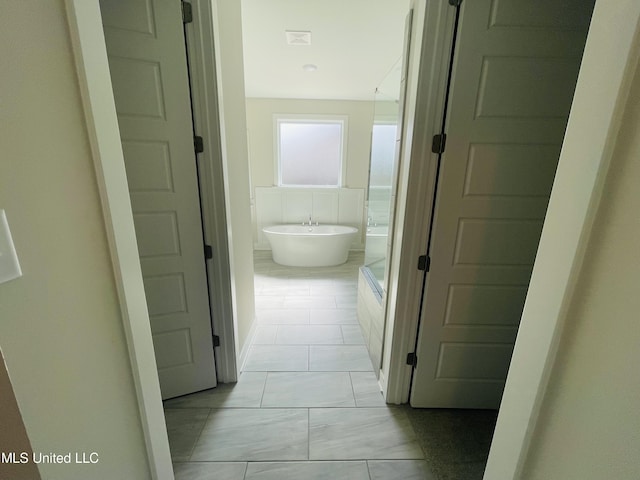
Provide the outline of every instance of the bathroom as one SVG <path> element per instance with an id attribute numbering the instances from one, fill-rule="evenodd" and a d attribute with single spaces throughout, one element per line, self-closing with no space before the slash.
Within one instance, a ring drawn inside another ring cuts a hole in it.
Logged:
<path id="1" fill-rule="evenodd" d="M 355 319 L 356 304 L 364 335 L 361 342 L 368 348 L 374 370 L 378 370 L 382 345 L 381 335 L 382 327 L 370 320 L 372 309 L 377 319 L 382 320 L 382 303 L 396 157 L 404 29 L 408 5 L 398 5 L 393 18 L 387 17 L 388 28 L 379 37 L 386 45 L 385 52 L 380 52 L 366 84 L 351 87 L 355 94 L 321 82 L 328 74 L 322 71 L 326 64 L 296 64 L 297 72 L 307 83 L 291 92 L 291 81 L 284 86 L 264 85 L 264 78 L 252 79 L 256 33 L 245 34 L 246 110 L 255 270 L 257 333 L 265 328 L 260 325 L 261 309 L 266 305 L 273 305 L 274 299 L 264 295 L 265 288 L 264 265 L 272 260 L 272 251 L 277 264 L 291 266 L 291 270 L 277 269 L 279 275 L 304 276 L 304 267 L 327 267 L 344 263 L 348 254 L 350 281 L 343 293 L 351 296 L 349 306 Z M 330 237 L 343 245 L 334 260 L 329 252 L 332 247 L 317 247 L 323 252 L 315 253 L 305 245 L 296 259 L 289 259 L 301 235 L 288 236 L 264 231 L 285 224 L 308 235 L 334 224 L 356 232 L 338 236 L 320 235 L 314 238 L 327 242 Z M 310 44 L 288 46 L 298 63 L 318 57 L 313 49 L 316 32 L 283 32 L 282 37 L 295 35 L 296 41 Z M 251 23 L 251 9 L 247 9 L 244 20 Z M 326 268 L 322 275 L 326 280 L 333 270 Z M 362 265 L 363 279 L 357 279 Z M 300 158 L 307 162 L 300 168 Z M 308 302 L 314 302 L 312 291 Z M 372 331 L 375 338 L 369 346 Z M 265 95 L 280 95 L 276 99 Z M 281 249 L 287 255 L 276 253 Z M 345 276 L 344 270 L 336 275 Z"/>

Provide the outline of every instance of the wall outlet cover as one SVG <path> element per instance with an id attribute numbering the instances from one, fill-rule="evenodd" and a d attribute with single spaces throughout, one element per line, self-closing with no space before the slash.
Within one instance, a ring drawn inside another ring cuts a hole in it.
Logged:
<path id="1" fill-rule="evenodd" d="M 23 275 L 19 263 L 14 245 L 12 239 L 6 215 L 4 210 L 0 209 L 0 284 L 17 278 Z"/>

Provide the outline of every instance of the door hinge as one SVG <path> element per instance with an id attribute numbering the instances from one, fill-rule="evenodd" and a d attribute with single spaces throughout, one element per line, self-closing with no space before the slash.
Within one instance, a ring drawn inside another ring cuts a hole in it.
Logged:
<path id="1" fill-rule="evenodd" d="M 204 152 L 204 148 L 203 139 L 201 136 L 194 136 L 194 144 L 195 154 Z"/>
<path id="2" fill-rule="evenodd" d="M 428 272 L 430 267 L 430 257 L 426 255 L 420 255 L 418 261 L 418 269 L 424 271 Z"/>
<path id="3" fill-rule="evenodd" d="M 220 345 L 220 337 L 217 335 L 213 335 L 213 346 L 215 347 L 219 347 Z"/>
<path id="4" fill-rule="evenodd" d="M 182 11 L 183 23 L 185 24 L 192 23 L 193 21 L 193 14 L 192 7 L 191 3 L 183 1 L 182 4 Z"/>
<path id="5" fill-rule="evenodd" d="M 213 257 L 213 251 L 211 246 L 206 244 L 204 246 L 205 259 L 208 260 L 212 259 Z"/>
<path id="6" fill-rule="evenodd" d="M 406 363 L 406 364 L 411 366 L 415 368 L 417 365 L 417 356 L 415 352 L 414 352 L 407 354 Z"/>
<path id="7" fill-rule="evenodd" d="M 445 150 L 446 138 L 446 134 L 438 134 L 433 136 L 432 143 L 432 152 L 440 154 L 444 152 Z"/>
<path id="8" fill-rule="evenodd" d="M 462 1 L 463 0 L 449 0 L 449 4 L 452 6 L 459 7 L 461 5 Z"/>

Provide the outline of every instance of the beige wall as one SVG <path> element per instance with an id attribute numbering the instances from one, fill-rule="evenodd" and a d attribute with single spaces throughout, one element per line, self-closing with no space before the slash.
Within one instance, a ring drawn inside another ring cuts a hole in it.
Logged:
<path id="1" fill-rule="evenodd" d="M 640 310 L 640 256 L 637 249 L 640 244 L 640 197 L 638 189 L 640 174 L 640 70 L 637 69 L 598 211 L 588 245 L 583 266 L 568 313 L 557 356 L 524 469 L 523 478 L 547 480 L 634 479 L 640 478 L 640 417 L 638 410 L 640 395 L 640 378 L 638 371 L 640 336 L 639 314 Z"/>
<path id="2" fill-rule="evenodd" d="M 221 139 L 226 179 L 225 188 L 226 192 L 232 288 L 234 299 L 234 314 L 236 325 L 238 353 L 242 356 L 246 353 L 247 342 L 254 321 L 255 313 L 253 278 L 253 242 L 250 205 L 249 176 L 245 110 L 239 107 L 245 102 L 240 2 L 233 0 L 214 0 L 214 27 L 219 53 L 217 60 L 219 99 L 221 114 Z"/>
<path id="3" fill-rule="evenodd" d="M 348 119 L 348 138 L 346 144 L 346 176 L 343 186 L 350 188 L 367 188 L 370 140 L 374 112 L 374 102 L 356 101 L 313 100 L 246 98 L 247 125 L 249 142 L 251 181 L 252 187 L 274 185 L 274 133 L 273 118 L 274 114 L 346 115 Z"/>
<path id="4" fill-rule="evenodd" d="M 338 115 L 347 117 L 347 139 L 345 143 L 346 172 L 342 186 L 354 189 L 366 189 L 368 185 L 368 175 L 371 133 L 374 115 L 374 102 L 361 101 L 315 100 L 287 99 L 247 98 L 246 104 L 251 184 L 253 240 L 256 247 L 265 248 L 264 240 L 258 231 L 258 214 L 256 210 L 255 187 L 270 187 L 276 185 L 274 114 Z M 358 221 L 356 226 L 362 230 L 362 221 Z M 364 210 L 360 218 L 365 219 Z"/>
<path id="5" fill-rule="evenodd" d="M 0 78 L 0 207 L 6 210 L 23 273 L 21 278 L 0 285 L 0 343 L 27 431 L 35 452 L 98 452 L 100 460 L 96 465 L 41 465 L 42 478 L 84 479 L 89 478 L 150 478 L 150 474 L 108 248 L 93 165 L 87 137 L 63 0 L 4 1 L 0 18 L 0 56 L 2 63 Z"/>

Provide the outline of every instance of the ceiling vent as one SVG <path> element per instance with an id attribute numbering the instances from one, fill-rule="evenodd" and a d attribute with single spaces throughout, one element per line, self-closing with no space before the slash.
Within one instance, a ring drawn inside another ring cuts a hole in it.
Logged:
<path id="1" fill-rule="evenodd" d="M 287 43 L 289 45 L 311 45 L 311 31 L 285 31 Z"/>

